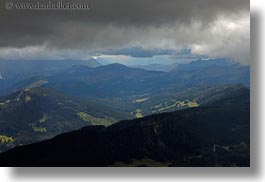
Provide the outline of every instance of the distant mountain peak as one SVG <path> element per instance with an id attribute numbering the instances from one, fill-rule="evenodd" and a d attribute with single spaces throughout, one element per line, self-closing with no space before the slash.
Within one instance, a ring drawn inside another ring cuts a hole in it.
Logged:
<path id="1" fill-rule="evenodd" d="M 201 68 L 205 68 L 214 66 L 217 67 L 226 67 L 235 66 L 239 66 L 241 65 L 237 62 L 228 58 L 215 58 L 211 59 L 199 59 L 186 64 L 178 64 L 176 68 L 171 71 L 173 72 L 177 71 L 190 70 L 195 70 Z"/>
<path id="2" fill-rule="evenodd" d="M 130 68 L 122 64 L 116 63 L 112 63 L 114 64 L 104 65 L 106 66 L 100 66 L 99 68 L 110 69 L 114 69 L 125 70 L 123 69 L 129 70 Z"/>
<path id="3" fill-rule="evenodd" d="M 98 59 L 92 58 L 85 60 L 86 64 L 85 62 L 85 66 L 88 66 L 93 68 L 103 65 L 98 61 L 96 60 Z"/>
<path id="4" fill-rule="evenodd" d="M 104 67 L 118 67 L 129 68 L 127 66 L 119 63 L 114 63 L 112 64 L 107 65 Z"/>

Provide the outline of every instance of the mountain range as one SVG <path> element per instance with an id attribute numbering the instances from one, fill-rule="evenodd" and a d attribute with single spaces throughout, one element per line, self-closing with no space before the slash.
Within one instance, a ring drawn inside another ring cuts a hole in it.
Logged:
<path id="1" fill-rule="evenodd" d="M 32 77 L 38 77 L 42 76 L 43 77 L 52 75 L 61 70 L 67 69 L 75 65 L 84 65 L 90 67 L 96 67 L 101 65 L 99 62 L 94 59 L 90 58 L 92 59 L 84 60 L 0 60 L 0 94 L 2 95 L 7 94 L 13 91 L 17 91 L 17 85 L 20 85 L 22 81 L 23 82 L 27 81 L 28 79 L 32 79 Z"/>
<path id="2" fill-rule="evenodd" d="M 100 105 L 92 100 L 82 100 L 74 97 L 68 96 L 62 93 L 48 88 L 37 87 L 33 88 L 28 88 L 12 94 L 6 97 L 2 97 L 0 103 L 0 121 L 1 125 L 0 130 L 0 134 L 2 141 L 0 139 L 0 150 L 3 151 L 15 146 L 39 141 L 53 137 L 61 133 L 74 130 L 89 125 L 109 125 L 122 119 L 127 118 L 126 114 L 115 110 L 112 108 L 104 105 Z"/>
<path id="3" fill-rule="evenodd" d="M 74 131 L 57 136 L 52 139 L 29 145 L 17 147 L 1 154 L 0 155 L 0 162 L 1 166 L 190 166 L 188 167 L 197 166 L 250 166 L 249 149 L 250 140 L 249 131 L 250 124 L 249 117 L 249 89 L 245 88 L 241 88 L 232 92 L 228 92 L 218 99 L 203 106 L 167 113 L 158 114 L 145 117 L 138 119 L 122 121 L 107 127 L 103 126 L 90 126 Z"/>
<path id="4" fill-rule="evenodd" d="M 11 63 L 21 65 L 17 61 L 1 63 L 0 72 L 0 153 L 0 165 L 16 166 L 249 166 L 249 100 L 250 68 L 225 58 L 198 60 L 184 64 L 170 65 L 171 69 L 166 71 L 159 71 L 152 69 L 135 68 L 116 63 L 112 64 L 102 65 L 95 59 L 83 61 L 73 60 L 53 62 L 38 61 L 12 68 Z"/>

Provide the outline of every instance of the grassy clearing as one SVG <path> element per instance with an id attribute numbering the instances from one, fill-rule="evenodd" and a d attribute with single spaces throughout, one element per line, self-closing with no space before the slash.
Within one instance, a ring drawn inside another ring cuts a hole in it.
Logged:
<path id="1" fill-rule="evenodd" d="M 36 126 L 36 124 L 34 123 L 32 123 L 31 126 L 34 132 L 38 132 L 42 133 L 47 132 L 47 128 L 45 127 Z"/>
<path id="2" fill-rule="evenodd" d="M 154 113 L 156 112 L 160 112 L 170 109 L 175 108 L 190 107 L 190 108 L 193 107 L 198 107 L 199 105 L 195 99 L 191 100 L 193 101 L 186 100 L 182 101 L 177 101 L 173 100 L 176 102 L 170 105 L 167 104 L 170 102 L 162 103 L 160 104 L 153 107 L 154 108 L 158 110 L 155 110 L 151 111 Z"/>
<path id="3" fill-rule="evenodd" d="M 198 107 L 200 105 L 194 100 L 192 101 L 190 101 L 187 103 L 188 107 Z"/>
<path id="4" fill-rule="evenodd" d="M 47 114 L 43 114 L 43 117 L 39 119 L 39 123 L 43 123 L 48 119 L 48 115 Z"/>
<path id="5" fill-rule="evenodd" d="M 12 100 L 7 100 L 4 102 L 0 103 L 0 106 L 2 106 L 10 103 L 11 101 Z"/>
<path id="6" fill-rule="evenodd" d="M 42 133 L 47 132 L 47 128 L 45 127 L 38 127 L 34 126 L 32 127 L 34 131 L 34 132 L 38 132 Z"/>
<path id="7" fill-rule="evenodd" d="M 31 99 L 31 98 L 28 94 L 25 98 L 25 102 L 29 102 Z"/>
<path id="8" fill-rule="evenodd" d="M 14 142 L 14 139 L 11 137 L 5 136 L 7 135 L 0 135 L 0 141 L 2 144 L 5 143 L 10 143 Z"/>
<path id="9" fill-rule="evenodd" d="M 114 123 L 114 121 L 102 118 L 97 118 L 90 115 L 84 112 L 78 112 L 77 114 L 81 119 L 90 123 L 92 124 L 90 125 L 101 125 L 108 126 Z"/>
<path id="10" fill-rule="evenodd" d="M 143 98 L 134 100 L 133 103 L 140 103 L 145 101 L 149 99 L 149 97 L 145 98 Z"/>
<path id="11" fill-rule="evenodd" d="M 138 118 L 142 118 L 143 116 L 141 112 L 143 111 L 140 109 L 136 109 L 136 112 L 135 117 Z"/>

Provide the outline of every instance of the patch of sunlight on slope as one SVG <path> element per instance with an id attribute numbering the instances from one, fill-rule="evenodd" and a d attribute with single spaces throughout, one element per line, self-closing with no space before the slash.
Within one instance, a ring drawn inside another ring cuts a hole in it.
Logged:
<path id="1" fill-rule="evenodd" d="M 31 126 L 34 131 L 34 132 L 38 132 L 42 133 L 47 132 L 47 128 L 45 127 L 40 127 L 35 125 L 37 124 L 33 123 L 32 122 Z"/>
<path id="2" fill-rule="evenodd" d="M 10 143 L 14 142 L 14 139 L 11 137 L 5 136 L 7 135 L 0 135 L 0 141 L 2 144 L 5 143 L 9 143 L 10 141 Z"/>
<path id="3" fill-rule="evenodd" d="M 39 123 L 43 123 L 48 119 L 48 115 L 47 114 L 43 114 L 42 118 L 39 119 Z"/>
<path id="4" fill-rule="evenodd" d="M 7 100 L 4 102 L 0 103 L 1 107 L 2 106 L 9 104 L 11 100 Z"/>
<path id="5" fill-rule="evenodd" d="M 44 127 L 38 127 L 34 126 L 33 128 L 34 132 L 41 132 L 39 133 L 47 132 L 47 129 Z"/>
<path id="6" fill-rule="evenodd" d="M 114 123 L 114 121 L 102 118 L 97 118 L 90 115 L 84 112 L 78 112 L 77 115 L 83 120 L 88 122 L 92 125 L 101 125 L 108 126 Z"/>
<path id="7" fill-rule="evenodd" d="M 134 103 L 140 103 L 145 101 L 149 99 L 150 98 L 140 98 L 142 99 L 137 99 L 132 102 Z"/>
<path id="8" fill-rule="evenodd" d="M 29 102 L 31 99 L 31 98 L 28 94 L 25 98 L 25 102 Z"/>
<path id="9" fill-rule="evenodd" d="M 27 89 L 31 89 L 37 87 L 39 87 L 49 82 L 48 81 L 48 80 L 41 79 L 39 80 L 38 80 L 30 84 L 27 88 Z"/>
<path id="10" fill-rule="evenodd" d="M 188 107 L 198 107 L 200 105 L 195 101 L 190 101 L 187 103 Z"/>
<path id="11" fill-rule="evenodd" d="M 160 112 L 165 111 L 169 109 L 175 108 L 190 107 L 190 108 L 193 107 L 198 107 L 199 105 L 195 99 L 191 100 L 193 101 L 186 100 L 182 101 L 177 101 L 173 104 L 172 105 L 168 105 L 166 101 L 166 103 L 162 103 L 153 107 L 154 108 L 158 109 L 159 110 L 155 110 L 151 111 L 154 113 L 155 112 Z"/>
<path id="12" fill-rule="evenodd" d="M 138 118 L 142 118 L 143 116 L 141 112 L 143 111 L 141 109 L 137 109 L 136 112 L 135 117 Z"/>

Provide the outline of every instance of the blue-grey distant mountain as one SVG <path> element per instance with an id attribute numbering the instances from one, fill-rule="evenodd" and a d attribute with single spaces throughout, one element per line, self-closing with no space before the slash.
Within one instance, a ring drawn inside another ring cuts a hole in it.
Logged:
<path id="1" fill-rule="evenodd" d="M 218 84 L 229 83 L 242 83 L 249 86 L 250 82 L 250 67 L 242 65 L 229 59 L 211 59 L 209 60 L 202 60 L 194 61 L 190 63 L 186 64 L 180 64 L 165 77 L 165 82 L 170 82 L 174 79 L 174 82 L 189 86 L 192 85 Z"/>
<path id="2" fill-rule="evenodd" d="M 152 71 L 159 71 L 168 72 L 174 69 L 178 64 L 179 63 L 174 63 L 170 64 L 158 64 L 142 65 L 131 65 L 130 67 L 134 68 L 138 68 L 147 70 Z"/>
<path id="3" fill-rule="evenodd" d="M 211 60 L 200 60 L 185 64 L 177 65 L 175 69 L 169 72 L 151 71 L 135 68 L 130 68 L 120 64 L 112 64 L 95 68 L 89 68 L 80 66 L 76 66 L 49 77 L 47 85 L 73 95 L 85 97 L 120 97 L 145 94 L 146 95 L 151 95 L 155 93 L 170 92 L 175 92 L 190 88 L 220 84 L 230 84 L 241 83 L 248 86 L 250 78 L 250 71 L 249 66 L 244 66 L 227 59 L 215 59 Z"/>
<path id="4" fill-rule="evenodd" d="M 81 66 L 75 66 L 71 68 L 54 75 L 48 78 L 49 82 L 48 81 L 47 86 L 55 88 L 72 95 L 80 96 L 85 97 L 120 97 L 130 95 L 140 94 L 145 92 L 151 89 L 155 89 L 157 85 L 156 86 L 155 80 L 159 78 L 166 73 L 162 72 L 148 71 L 142 69 L 134 68 L 130 68 L 121 64 L 116 63 L 104 66 L 100 66 L 96 68 L 92 68 Z"/>
<path id="5" fill-rule="evenodd" d="M 53 88 L 61 91 L 67 94 L 79 97 L 94 99 L 101 104 L 104 104 L 131 115 L 132 117 L 150 114 L 182 109 L 202 104 L 209 94 L 214 93 L 219 90 L 223 90 L 230 85 L 242 84 L 249 87 L 250 73 L 249 66 L 245 66 L 228 59 L 212 59 L 210 60 L 199 60 L 184 64 L 178 64 L 171 72 L 152 71 L 136 68 L 129 67 L 119 64 L 111 64 L 94 68 L 82 65 L 76 65 L 66 69 L 61 70 L 50 76 L 44 77 L 35 77 L 19 83 L 11 90 L 36 87 L 40 86 Z"/>
<path id="6" fill-rule="evenodd" d="M 183 109 L 190 107 L 195 107 L 202 104 L 212 94 L 225 91 L 228 88 L 233 88 L 233 85 L 244 85 L 249 87 L 250 74 L 249 73 L 249 66 L 245 66 L 228 59 L 213 59 L 209 60 L 198 60 L 190 63 L 177 65 L 172 71 L 168 72 L 154 71 L 150 71 L 142 69 L 129 67 L 119 64 L 111 64 L 103 66 L 99 66 L 94 68 L 82 65 L 75 65 L 66 69 L 60 70 L 49 76 L 43 76 L 33 77 L 20 82 L 9 88 L 9 90 L 18 90 L 42 86 L 52 88 L 73 96 L 92 99 L 96 102 L 107 106 L 124 113 L 131 115 L 132 118 L 136 117 L 140 117 L 152 114 Z"/>
<path id="7" fill-rule="evenodd" d="M 0 94 L 7 94 L 13 91 L 17 91 L 13 89 L 15 89 L 17 84 L 30 78 L 36 76 L 49 76 L 61 70 L 67 69 L 75 65 L 82 65 L 90 67 L 96 67 L 101 65 L 99 62 L 94 59 L 90 59 L 88 60 L 1 60 L 0 63 L 0 73 L 1 77 L 0 82 Z"/>

